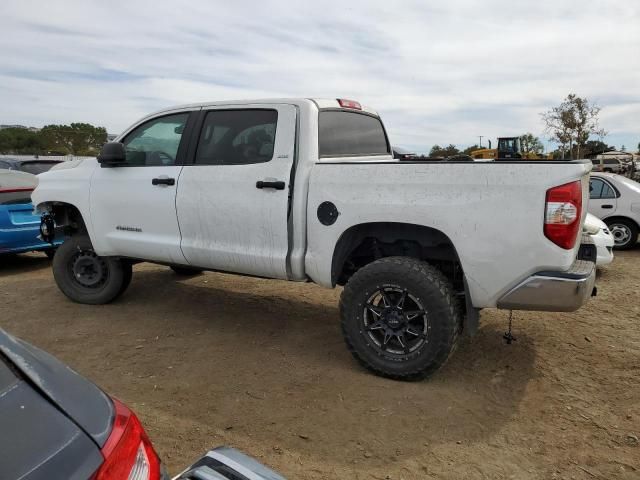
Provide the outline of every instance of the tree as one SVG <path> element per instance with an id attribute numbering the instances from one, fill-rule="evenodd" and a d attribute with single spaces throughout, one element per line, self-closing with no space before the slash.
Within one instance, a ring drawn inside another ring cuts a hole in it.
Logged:
<path id="1" fill-rule="evenodd" d="M 583 157 L 587 158 L 595 156 L 602 153 L 615 150 L 615 148 L 599 140 L 590 140 L 585 143 L 582 149 L 582 153 Z"/>
<path id="2" fill-rule="evenodd" d="M 440 157 L 448 157 L 462 153 L 455 145 L 451 144 L 446 147 L 441 147 L 438 145 L 434 145 L 431 149 L 429 153 L 429 158 Z"/>
<path id="3" fill-rule="evenodd" d="M 579 157 L 581 149 L 588 140 L 592 133 L 602 138 L 606 135 L 605 131 L 598 126 L 598 115 L 601 109 L 595 104 L 591 103 L 588 99 L 579 97 L 574 94 L 569 94 L 560 105 L 542 114 L 542 118 L 545 124 L 545 130 L 553 140 L 561 145 L 561 150 L 566 151 L 567 147 L 573 158 L 573 146 L 576 145 L 576 156 Z"/>
<path id="4" fill-rule="evenodd" d="M 26 128 L 16 127 L 11 127 L 0 130 L 0 153 L 11 154 L 34 154 L 39 152 L 41 148 L 41 140 L 37 132 L 32 131 Z"/>
<path id="5" fill-rule="evenodd" d="M 69 125 L 46 125 L 40 132 L 45 150 L 63 154 L 70 154 L 84 156 L 95 155 L 107 140 L 107 133 L 105 127 L 96 127 L 92 125 L 84 123 L 73 123 Z"/>
<path id="6" fill-rule="evenodd" d="M 535 136 L 531 133 L 526 133 L 520 137 L 520 141 L 521 145 L 522 153 L 527 154 L 540 154 L 544 151 L 544 147 L 542 143 L 539 138 Z"/>

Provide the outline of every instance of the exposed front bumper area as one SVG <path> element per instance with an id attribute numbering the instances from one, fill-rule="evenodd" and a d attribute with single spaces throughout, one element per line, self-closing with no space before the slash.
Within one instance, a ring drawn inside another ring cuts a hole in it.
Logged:
<path id="1" fill-rule="evenodd" d="M 497 303 L 498 308 L 516 310 L 549 311 L 569 312 L 579 309 L 595 292 L 596 270 L 596 263 L 590 260 L 576 260 L 570 269 L 565 272 L 539 272 L 526 279 L 503 296 Z"/>

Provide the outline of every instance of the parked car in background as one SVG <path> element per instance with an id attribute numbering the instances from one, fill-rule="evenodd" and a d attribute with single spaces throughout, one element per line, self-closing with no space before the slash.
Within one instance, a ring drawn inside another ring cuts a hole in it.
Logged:
<path id="1" fill-rule="evenodd" d="M 620 175 L 608 173 L 592 173 L 590 181 L 590 198 L 588 211 L 605 222 L 614 238 L 616 249 L 626 249 L 634 247 L 637 243 L 640 229 L 640 183 Z"/>
<path id="2" fill-rule="evenodd" d="M 30 173 L 36 175 L 47 171 L 56 165 L 63 162 L 65 160 L 56 160 L 32 158 L 6 157 L 0 157 L 0 169 L 15 170 Z"/>
<path id="3" fill-rule="evenodd" d="M 591 236 L 597 248 L 597 253 L 596 266 L 602 266 L 610 264 L 613 260 L 613 247 L 615 242 L 613 236 L 604 222 L 588 212 L 585 221 L 583 231 Z"/>
<path id="4" fill-rule="evenodd" d="M 286 480 L 282 476 L 261 464 L 254 459 L 245 455 L 237 450 L 226 447 L 219 447 L 209 452 L 197 461 L 190 467 L 174 478 L 173 480 Z"/>
<path id="5" fill-rule="evenodd" d="M 615 158 L 603 158 L 592 158 L 593 168 L 593 172 L 600 172 L 617 173 L 621 174 L 625 172 L 626 168 L 624 164 L 619 159 Z"/>
<path id="6" fill-rule="evenodd" d="M 52 356 L 0 329 L 0 437 L 0 478 L 27 480 L 61 479 L 70 480 L 168 480 L 169 476 L 141 423 L 134 413 L 120 401 L 108 395 L 95 385 Z M 283 480 L 283 478 L 252 459 L 233 449 L 221 448 L 209 452 L 178 477 L 182 480 L 222 479 Z"/>
<path id="7" fill-rule="evenodd" d="M 394 146 L 393 148 L 392 146 L 393 152 L 393 158 L 401 160 L 408 160 L 417 159 L 418 155 L 415 153 L 409 150 L 405 149 L 401 147 Z"/>
<path id="8" fill-rule="evenodd" d="M 30 251 L 42 251 L 51 257 L 56 247 L 62 243 L 63 239 L 59 239 L 52 244 L 39 238 L 41 218 L 40 214 L 35 214 L 30 197 L 38 182 L 38 176 L 15 170 L 0 170 L 0 254 L 29 252 Z"/>

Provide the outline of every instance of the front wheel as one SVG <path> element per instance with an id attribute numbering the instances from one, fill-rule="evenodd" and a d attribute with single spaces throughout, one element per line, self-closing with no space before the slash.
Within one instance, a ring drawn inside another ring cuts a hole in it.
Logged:
<path id="1" fill-rule="evenodd" d="M 633 221 L 622 218 L 621 219 L 605 220 L 610 231 L 614 239 L 614 248 L 621 250 L 629 249 L 636 245 L 638 238 L 638 226 Z"/>
<path id="2" fill-rule="evenodd" d="M 79 235 L 68 238 L 58 249 L 53 260 L 53 270 L 54 278 L 59 288 L 67 297 L 76 302 L 86 304 L 105 304 L 112 301 L 125 291 L 131 278 L 131 265 L 116 258 L 98 256 L 94 251 L 89 237 L 85 235 Z"/>
<path id="3" fill-rule="evenodd" d="M 439 270 L 424 262 L 407 257 L 388 257 L 376 261 L 358 270 L 345 286 L 340 301 L 343 334 L 348 347 L 358 362 L 378 375 L 401 380 L 413 380 L 427 377 L 443 366 L 454 349 L 460 330 L 462 317 L 459 306 L 450 283 Z"/>

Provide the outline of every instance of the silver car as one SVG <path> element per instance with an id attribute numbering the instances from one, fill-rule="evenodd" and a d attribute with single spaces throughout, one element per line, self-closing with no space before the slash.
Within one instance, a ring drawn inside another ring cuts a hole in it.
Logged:
<path id="1" fill-rule="evenodd" d="M 588 211 L 605 222 L 614 237 L 616 249 L 628 249 L 633 247 L 637 244 L 640 227 L 640 184 L 623 176 L 611 173 L 599 173 L 591 173 L 590 186 L 590 198 Z"/>

